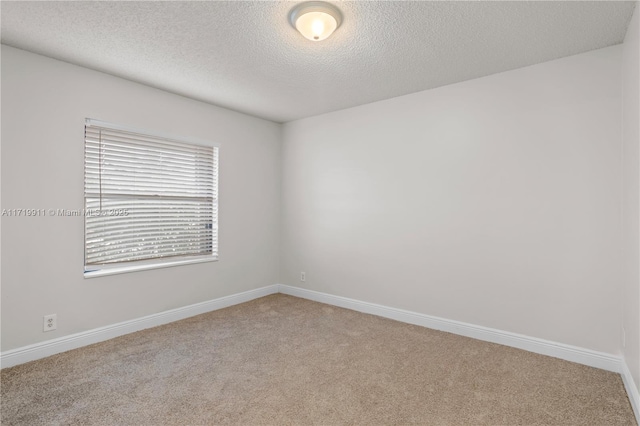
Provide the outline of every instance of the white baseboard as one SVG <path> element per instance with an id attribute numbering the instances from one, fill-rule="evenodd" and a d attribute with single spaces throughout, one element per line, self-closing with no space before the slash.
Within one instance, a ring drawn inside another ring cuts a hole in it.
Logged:
<path id="1" fill-rule="evenodd" d="M 529 351 L 621 374 L 622 379 L 636 418 L 636 422 L 640 425 L 640 394 L 626 363 L 621 357 L 578 347 L 504 331 L 399 309 L 301 288 L 279 284 L 279 293 L 285 294 L 352 310 L 451 333 L 489 342 L 496 343 Z"/>
<path id="2" fill-rule="evenodd" d="M 640 425 L 640 392 L 638 391 L 638 387 L 634 380 L 626 362 L 623 362 L 621 374 L 624 385 L 636 418 L 637 423 Z"/>
<path id="3" fill-rule="evenodd" d="M 622 358 L 616 356 L 587 349 L 504 331 L 471 324 L 385 306 L 301 288 L 280 284 L 279 289 L 280 293 L 286 294 L 336 306 L 391 319 L 489 342 L 496 343 L 566 360 L 577 363 L 618 373 L 622 372 Z"/>
<path id="4" fill-rule="evenodd" d="M 573 346 L 490 328 L 385 306 L 281 284 L 275 284 L 264 287 L 131 320 L 7 351 L 0 354 L 0 364 L 2 368 L 13 366 L 103 341 L 116 337 L 242 303 L 272 294 L 281 293 L 361 312 L 442 331 L 525 350 L 621 374 L 622 379 L 638 422 L 640 425 L 640 398 L 638 389 L 626 364 L 621 357 Z"/>
<path id="5" fill-rule="evenodd" d="M 278 292 L 278 284 L 268 286 L 208 301 L 170 310 L 123 322 L 62 337 L 0 353 L 0 366 L 4 368 L 24 363 L 110 339 L 141 330 L 165 324 L 208 312 L 242 303 Z"/>

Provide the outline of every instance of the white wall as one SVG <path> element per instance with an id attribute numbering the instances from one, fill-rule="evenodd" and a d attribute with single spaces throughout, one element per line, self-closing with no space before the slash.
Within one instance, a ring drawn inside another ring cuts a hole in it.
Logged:
<path id="1" fill-rule="evenodd" d="M 282 282 L 333 294 L 518 333 L 613 354 L 620 354 L 621 248 L 621 46 L 613 47 L 423 92 L 288 123 L 283 127 Z M 307 272 L 304 286 L 299 281 L 299 271 Z"/>
<path id="2" fill-rule="evenodd" d="M 50 208 L 81 209 L 83 205 L 83 125 L 86 117 L 162 132 L 221 143 L 220 164 L 220 261 L 90 279 L 83 279 L 83 219 L 78 217 L 2 217 L 2 351 L 260 287 L 278 282 L 279 246 L 280 151 L 281 125 L 212 106 L 100 73 L 2 45 L 2 208 Z M 58 331 L 42 333 L 42 315 L 58 314 Z"/>
<path id="3" fill-rule="evenodd" d="M 626 344 L 623 350 L 625 360 L 640 392 L 640 241 L 639 235 L 640 205 L 640 171 L 639 167 L 640 157 L 640 47 L 640 6 L 636 3 L 636 8 L 623 44 L 623 122 L 624 196 L 623 211 L 624 261 L 623 326 L 626 332 Z"/>
<path id="4" fill-rule="evenodd" d="M 299 286 L 299 271 L 307 272 L 307 288 L 616 354 L 620 351 L 620 301 L 624 299 L 624 324 L 627 330 L 626 361 L 638 381 L 638 133 L 638 9 L 624 45 L 625 75 L 624 167 L 625 226 L 622 238 L 621 99 L 620 65 L 623 47 L 617 46 L 454 85 L 298 121 L 282 126 L 2 45 L 2 208 L 83 208 L 83 122 L 88 117 L 221 143 L 221 261 L 216 262 L 84 280 L 82 274 L 82 218 L 2 218 L 2 351 L 278 282 Z M 58 331 L 41 333 L 42 314 L 58 313 Z M 280 170 L 282 170 L 282 234 L 280 230 Z M 621 252 L 624 243 L 627 264 L 623 278 Z"/>

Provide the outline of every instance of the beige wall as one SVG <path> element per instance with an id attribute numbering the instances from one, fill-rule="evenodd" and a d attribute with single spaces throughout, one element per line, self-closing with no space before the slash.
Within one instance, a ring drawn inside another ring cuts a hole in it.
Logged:
<path id="1" fill-rule="evenodd" d="M 623 326 L 625 330 L 626 342 L 623 352 L 625 360 L 632 374 L 636 385 L 640 392 L 640 252 L 639 248 L 640 192 L 640 174 L 639 170 L 640 154 L 640 84 L 640 6 L 638 2 L 624 42 L 623 63 L 623 152 L 624 186 L 623 211 L 624 261 Z"/>
<path id="2" fill-rule="evenodd" d="M 264 286 L 278 282 L 279 246 L 280 151 L 281 125 L 209 105 L 100 73 L 2 45 L 2 208 L 47 208 L 81 209 L 83 205 L 83 125 L 86 117 L 161 132 L 220 143 L 220 261 L 83 280 L 83 219 L 78 217 L 2 218 L 2 351 Z M 42 333 L 42 315 L 54 313 L 58 315 L 58 331 Z"/>
<path id="3" fill-rule="evenodd" d="M 283 144 L 282 283 L 361 300 L 490 327 L 613 354 L 620 354 L 621 250 L 621 90 L 620 67 L 622 47 L 616 46 L 525 68 L 285 124 Z M 306 271 L 306 284 L 299 283 L 299 271 Z"/>

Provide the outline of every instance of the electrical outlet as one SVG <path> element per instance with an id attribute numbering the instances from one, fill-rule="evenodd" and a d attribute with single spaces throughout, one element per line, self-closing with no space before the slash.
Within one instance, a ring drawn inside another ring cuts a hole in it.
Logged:
<path id="1" fill-rule="evenodd" d="M 305 272 L 301 272 L 300 275 L 300 280 L 301 282 L 305 282 L 306 280 L 306 274 Z"/>
<path id="2" fill-rule="evenodd" d="M 50 314 L 52 315 L 47 315 L 43 317 L 43 332 L 45 332 L 52 331 L 57 329 L 57 314 Z"/>

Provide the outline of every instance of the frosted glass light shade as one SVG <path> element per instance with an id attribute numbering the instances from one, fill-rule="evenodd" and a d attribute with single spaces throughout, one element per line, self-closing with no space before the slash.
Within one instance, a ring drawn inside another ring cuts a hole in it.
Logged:
<path id="1" fill-rule="evenodd" d="M 338 28 L 341 23 L 342 17 L 340 11 L 334 6 L 328 3 L 315 1 L 300 4 L 291 11 L 290 18 L 291 24 L 306 38 L 312 41 L 320 41 L 327 38 Z"/>

